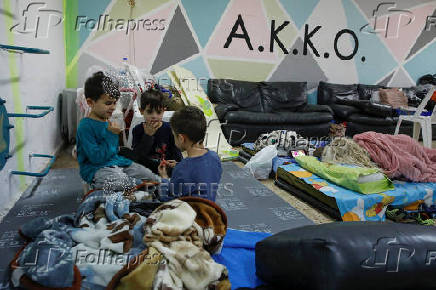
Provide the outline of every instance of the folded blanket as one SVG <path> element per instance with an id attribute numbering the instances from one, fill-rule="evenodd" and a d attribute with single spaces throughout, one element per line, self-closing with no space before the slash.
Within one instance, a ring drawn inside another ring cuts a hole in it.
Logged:
<path id="1" fill-rule="evenodd" d="M 148 247 L 154 247 L 165 257 L 166 263 L 160 265 L 154 282 L 156 289 L 179 289 L 183 288 L 190 289 L 230 289 L 230 284 L 226 267 L 215 262 L 207 251 L 203 248 L 204 236 L 204 232 L 202 227 L 195 222 L 197 213 L 188 203 L 181 200 L 173 200 L 162 205 L 155 210 L 148 218 L 144 227 L 145 231 L 144 240 Z M 206 212 L 202 213 L 204 219 Z M 209 230 L 208 233 L 215 232 Z"/>
<path id="2" fill-rule="evenodd" d="M 373 168 L 351 167 L 332 164 L 324 162 L 319 162 L 314 156 L 297 156 L 296 159 L 300 166 L 313 173 L 329 181 L 354 191 L 365 194 L 381 193 L 385 191 L 395 189 L 392 183 L 384 174 L 380 173 L 378 169 Z"/>
<path id="3" fill-rule="evenodd" d="M 203 246 L 209 253 L 214 254 L 220 252 L 223 244 L 223 240 L 227 230 L 227 218 L 225 212 L 215 203 L 209 200 L 203 198 L 191 196 L 179 198 L 188 203 L 193 208 L 196 213 L 195 222 L 200 226 L 201 230 L 200 235 L 203 241 Z"/>
<path id="4" fill-rule="evenodd" d="M 432 149 L 421 146 L 417 141 L 406 135 L 390 135 L 373 132 L 367 132 L 353 136 L 353 138 L 357 143 L 368 151 L 373 161 L 379 165 L 390 178 L 398 178 L 403 177 L 411 181 L 418 182 L 436 182 L 436 149 Z"/>

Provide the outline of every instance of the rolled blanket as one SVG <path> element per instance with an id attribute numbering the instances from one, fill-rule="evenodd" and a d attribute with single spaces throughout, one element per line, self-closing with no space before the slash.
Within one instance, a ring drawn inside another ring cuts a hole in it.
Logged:
<path id="1" fill-rule="evenodd" d="M 403 177 L 411 181 L 418 182 L 436 182 L 436 149 L 432 149 L 424 147 L 415 140 L 406 135 L 390 135 L 373 132 L 366 132 L 353 136 L 354 141 L 367 150 L 373 161 L 377 163 L 385 172 L 391 178 L 396 178 Z"/>

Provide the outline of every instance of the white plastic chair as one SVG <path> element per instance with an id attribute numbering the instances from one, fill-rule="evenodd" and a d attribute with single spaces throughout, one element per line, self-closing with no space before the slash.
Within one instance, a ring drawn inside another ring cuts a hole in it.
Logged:
<path id="1" fill-rule="evenodd" d="M 430 116 L 421 116 L 421 114 L 424 110 L 424 109 L 428 102 L 431 98 L 435 90 L 434 85 L 429 91 L 418 107 L 413 115 L 400 115 L 397 124 L 394 135 L 398 135 L 400 126 L 403 120 L 413 122 L 413 139 L 418 140 L 420 135 L 420 131 L 422 130 L 423 144 L 425 147 L 432 148 L 432 124 L 436 124 L 436 105 L 432 113 Z"/>

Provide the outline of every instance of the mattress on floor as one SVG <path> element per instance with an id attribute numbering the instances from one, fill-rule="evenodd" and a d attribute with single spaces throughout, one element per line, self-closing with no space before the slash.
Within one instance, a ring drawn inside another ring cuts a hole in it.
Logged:
<path id="1" fill-rule="evenodd" d="M 419 183 L 399 181 L 393 181 L 395 189 L 378 194 L 372 194 L 366 195 L 355 192 L 334 184 L 304 169 L 297 164 L 293 163 L 287 165 L 283 165 L 278 168 L 277 174 L 277 178 L 284 181 L 301 190 L 306 194 L 313 197 L 332 208 L 338 210 L 341 216 L 343 221 L 381 221 L 385 220 L 385 215 L 386 207 L 390 204 L 394 206 L 405 206 L 419 200 L 423 200 L 428 205 L 435 204 L 436 196 L 436 183 Z"/>

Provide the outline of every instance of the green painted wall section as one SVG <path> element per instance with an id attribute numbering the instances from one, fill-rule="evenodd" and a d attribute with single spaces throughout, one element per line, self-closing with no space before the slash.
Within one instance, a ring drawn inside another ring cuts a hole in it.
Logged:
<path id="1" fill-rule="evenodd" d="M 77 88 L 77 62 L 79 58 L 79 32 L 75 31 L 75 24 L 78 8 L 78 1 L 73 1 L 63 0 L 64 10 L 64 31 L 65 45 L 66 67 L 66 88 Z"/>

